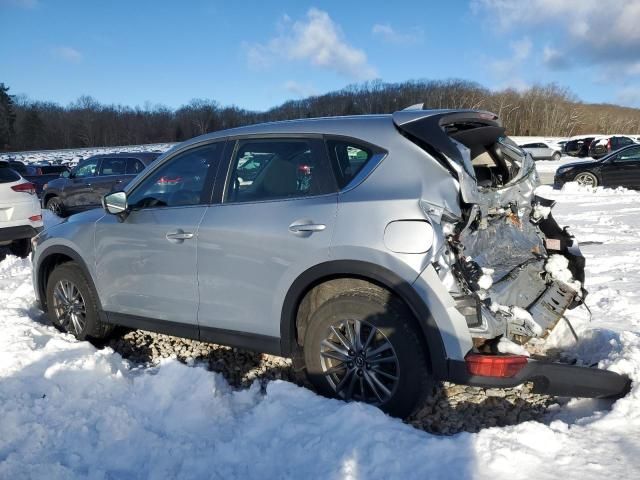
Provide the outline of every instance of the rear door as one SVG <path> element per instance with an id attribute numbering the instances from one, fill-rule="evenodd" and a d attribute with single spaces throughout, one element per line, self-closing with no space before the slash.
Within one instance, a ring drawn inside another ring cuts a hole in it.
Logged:
<path id="1" fill-rule="evenodd" d="M 611 187 L 621 186 L 629 188 L 640 188 L 640 146 L 628 148 L 614 156 L 614 157 L 607 161 L 602 170 L 602 174 L 605 186 L 613 186 Z"/>
<path id="2" fill-rule="evenodd" d="M 200 293 L 200 309 L 198 315 L 201 339 L 214 341 L 229 331 L 245 333 L 269 343 L 259 347 L 266 351 L 280 336 L 280 301 L 295 277 L 310 266 L 329 259 L 329 250 L 337 208 L 337 188 L 324 143 L 320 136 L 284 137 L 274 138 L 243 138 L 236 141 L 228 155 L 226 176 L 218 175 L 224 181 L 219 187 L 219 203 L 211 206 L 205 214 L 198 233 L 198 286 Z"/>
<path id="3" fill-rule="evenodd" d="M 92 190 L 95 196 L 94 201 L 95 203 L 100 204 L 103 196 L 112 191 L 115 184 L 125 176 L 127 159 L 120 157 L 112 157 L 110 158 L 103 158 L 100 164 L 99 173 L 98 177 L 92 182 Z"/>

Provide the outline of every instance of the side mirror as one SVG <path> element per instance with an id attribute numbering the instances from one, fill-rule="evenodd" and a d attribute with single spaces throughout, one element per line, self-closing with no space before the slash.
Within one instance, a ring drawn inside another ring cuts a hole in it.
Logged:
<path id="1" fill-rule="evenodd" d="M 61 172 L 60 177 L 65 178 L 70 178 L 71 174 L 71 172 L 67 170 Z"/>
<path id="2" fill-rule="evenodd" d="M 105 195 L 102 200 L 103 207 L 108 214 L 117 215 L 127 211 L 128 207 L 127 202 L 127 198 L 126 193 L 122 191 L 118 191 Z"/>

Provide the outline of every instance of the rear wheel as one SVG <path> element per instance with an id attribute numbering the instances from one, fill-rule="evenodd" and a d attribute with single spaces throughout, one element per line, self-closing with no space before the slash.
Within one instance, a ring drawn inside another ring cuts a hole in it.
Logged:
<path id="1" fill-rule="evenodd" d="M 561 158 L 561 154 L 559 152 L 555 152 L 552 156 L 552 160 L 555 161 L 559 161 Z"/>
<path id="2" fill-rule="evenodd" d="M 47 282 L 46 294 L 48 315 L 54 326 L 73 335 L 80 340 L 84 340 L 88 338 L 104 338 L 110 333 L 113 327 L 100 321 L 98 311 L 97 297 L 79 265 L 73 262 L 68 262 L 57 266 L 51 274 Z"/>
<path id="3" fill-rule="evenodd" d="M 593 174 L 589 172 L 583 172 L 576 175 L 574 180 L 581 185 L 592 187 L 597 187 L 599 183 L 597 177 Z"/>
<path id="4" fill-rule="evenodd" d="M 406 417 L 422 404 L 433 383 L 428 364 L 426 348 L 417 330 L 411 313 L 402 302 L 383 291 L 367 290 L 352 290 L 329 299 L 314 312 L 304 338 L 304 358 L 308 379 L 320 393 L 348 401 L 360 401 L 372 404 L 395 416 Z"/>
<path id="5" fill-rule="evenodd" d="M 14 241 L 11 245 L 10 243 L 9 249 L 10 253 L 18 257 L 23 258 L 28 257 L 31 251 L 31 244 L 29 239 L 21 239 Z"/>
<path id="6" fill-rule="evenodd" d="M 63 216 L 64 214 L 64 210 L 62 201 L 57 197 L 54 196 L 47 200 L 46 204 L 46 208 L 56 215 L 59 216 Z"/>

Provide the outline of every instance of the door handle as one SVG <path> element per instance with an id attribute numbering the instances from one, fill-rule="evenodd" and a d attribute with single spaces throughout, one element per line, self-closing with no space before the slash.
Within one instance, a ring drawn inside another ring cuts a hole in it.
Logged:
<path id="1" fill-rule="evenodd" d="M 165 236 L 167 240 L 173 243 L 183 243 L 187 239 L 192 239 L 194 236 L 194 234 L 190 232 L 186 232 L 181 229 L 179 229 L 173 232 L 167 232 Z"/>
<path id="2" fill-rule="evenodd" d="M 326 225 L 322 224 L 306 223 L 301 223 L 293 222 L 289 227 L 289 231 L 293 233 L 301 233 L 310 232 L 308 233 L 318 232 L 322 231 L 326 229 Z"/>

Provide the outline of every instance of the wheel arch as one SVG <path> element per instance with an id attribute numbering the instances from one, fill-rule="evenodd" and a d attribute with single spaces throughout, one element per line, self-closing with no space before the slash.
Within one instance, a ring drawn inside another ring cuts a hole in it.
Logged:
<path id="1" fill-rule="evenodd" d="M 36 268 L 36 281 L 37 295 L 40 301 L 43 310 L 46 311 L 46 293 L 47 281 L 51 273 L 57 265 L 71 261 L 79 265 L 85 275 L 90 286 L 96 294 L 96 291 L 93 279 L 87 266 L 81 255 L 71 248 L 63 245 L 54 245 L 46 248 L 43 252 L 39 253 Z M 98 308 L 102 312 L 99 295 L 95 295 L 98 302 Z"/>
<path id="2" fill-rule="evenodd" d="M 413 314 L 420 328 L 424 340 L 428 348 L 428 353 L 433 373 L 437 376 L 445 376 L 447 371 L 446 353 L 441 334 L 432 315 L 424 302 L 408 282 L 390 270 L 375 264 L 363 261 L 349 260 L 337 260 L 325 262 L 310 268 L 297 277 L 287 292 L 282 308 L 280 322 L 281 350 L 283 355 L 290 356 L 295 356 L 300 353 L 300 344 L 297 337 L 297 319 L 299 310 L 304 299 L 311 290 L 324 283 L 339 279 L 352 279 L 368 282 L 383 288 L 396 295 L 406 304 Z"/>

